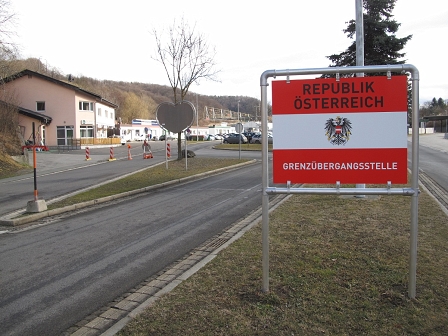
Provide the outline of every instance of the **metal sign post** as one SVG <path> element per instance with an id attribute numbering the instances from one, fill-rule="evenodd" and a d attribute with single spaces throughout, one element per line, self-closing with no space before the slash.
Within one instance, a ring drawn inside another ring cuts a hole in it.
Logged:
<path id="1" fill-rule="evenodd" d="M 185 143 L 185 169 L 188 170 L 188 162 L 187 164 L 188 158 L 187 141 L 187 133 L 189 132 L 185 131 L 184 133 Z"/>
<path id="2" fill-rule="evenodd" d="M 340 195 L 400 195 L 411 196 L 411 222 L 408 296 L 412 299 L 416 297 L 416 272 L 417 250 L 418 216 L 418 202 L 419 130 L 419 72 L 415 66 L 407 64 L 399 65 L 358 66 L 350 67 L 339 67 L 287 70 L 267 70 L 260 76 L 261 99 L 262 129 L 267 130 L 267 93 L 268 79 L 283 76 L 287 77 L 289 82 L 289 76 L 313 75 L 324 74 L 336 75 L 336 82 L 341 74 L 372 73 L 386 73 L 389 79 L 391 72 L 402 73 L 408 72 L 411 74 L 412 88 L 412 164 L 411 188 L 392 188 L 390 181 L 387 188 L 340 188 L 340 181 L 334 181 L 336 188 L 290 188 L 291 184 L 299 181 L 286 181 L 287 188 L 269 187 L 268 156 L 268 139 L 267 132 L 262 132 L 262 238 L 263 291 L 269 292 L 269 194 L 317 194 Z M 310 108 L 323 109 L 329 106 L 336 109 L 347 108 L 361 108 L 365 111 L 366 105 L 360 106 L 354 97 L 345 97 L 339 101 L 337 97 L 330 98 L 323 95 L 318 106 L 315 100 L 310 100 Z M 328 89 L 328 86 L 317 85 L 315 86 L 305 87 L 310 90 L 302 93 L 310 93 L 321 94 L 324 88 Z M 349 82 L 347 92 L 356 92 L 362 96 L 366 94 L 365 85 L 364 92 L 358 91 L 359 87 Z M 331 122 L 336 128 L 335 134 L 341 135 L 340 120 L 332 120 Z M 301 93 L 297 92 L 290 103 L 294 105 L 298 100 Z M 399 174 L 391 179 L 400 182 L 403 177 Z M 277 158 L 274 143 L 274 167 L 276 167 L 275 159 Z M 356 152 L 362 156 L 362 148 Z M 397 165 L 403 166 L 403 159 Z M 277 178 L 274 170 L 274 183 Z M 293 178 L 300 175 L 287 175 Z M 404 149 L 400 148 L 398 152 L 402 153 Z M 367 179 L 370 175 L 361 175 Z M 328 78 L 328 83 L 335 80 Z M 297 169 L 293 162 L 292 168 Z M 301 97 L 303 102 L 306 97 Z M 275 102 L 273 100 L 273 112 Z M 379 100 L 378 106 L 382 105 Z M 298 105 L 294 107 L 298 109 Z"/>
<path id="3" fill-rule="evenodd" d="M 237 123 L 235 127 L 237 132 L 239 135 L 239 159 L 241 159 L 241 135 L 242 131 L 243 133 L 244 127 L 242 123 Z"/>
<path id="4" fill-rule="evenodd" d="M 364 35 L 363 12 L 363 0 L 356 0 L 355 6 L 356 12 L 356 66 L 364 66 Z M 365 184 L 357 184 L 356 186 L 359 188 L 365 188 Z M 362 72 L 356 74 L 357 77 L 364 77 L 364 73 L 360 73 Z M 360 198 L 364 197 L 364 195 L 359 195 Z"/>

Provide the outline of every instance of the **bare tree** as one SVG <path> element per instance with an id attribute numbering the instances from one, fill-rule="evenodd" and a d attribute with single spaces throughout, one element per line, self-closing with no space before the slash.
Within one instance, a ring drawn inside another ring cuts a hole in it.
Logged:
<path id="1" fill-rule="evenodd" d="M 14 92 L 6 90 L 2 87 L 4 78 L 12 75 L 15 71 L 14 62 L 17 56 L 17 47 L 13 40 L 15 33 L 15 14 L 10 12 L 10 2 L 7 0 L 0 0 L 0 142 L 1 146 L 0 151 L 5 151 L 12 154 L 17 155 L 17 151 L 20 147 L 19 139 L 17 135 L 18 131 L 18 119 L 17 100 Z"/>
<path id="2" fill-rule="evenodd" d="M 16 22 L 16 15 L 10 11 L 10 2 L 7 0 L 0 0 L 0 58 L 2 61 L 11 59 L 16 57 L 17 53 L 17 46 L 12 39 L 16 36 L 15 28 Z"/>
<path id="3" fill-rule="evenodd" d="M 210 47 L 203 35 L 196 32 L 195 26 L 191 27 L 182 17 L 180 24 L 177 24 L 175 20 L 165 35 L 163 31 L 160 34 L 156 29 L 152 30 L 156 40 L 157 56 L 152 58 L 161 63 L 164 68 L 173 91 L 174 104 L 181 103 L 187 94 L 190 87 L 193 83 L 199 83 L 200 79 L 217 80 L 216 76 L 219 71 L 215 69 L 216 65 L 214 60 L 216 53 L 215 48 Z M 181 142 L 181 132 L 178 135 L 178 160 L 182 159 Z"/>

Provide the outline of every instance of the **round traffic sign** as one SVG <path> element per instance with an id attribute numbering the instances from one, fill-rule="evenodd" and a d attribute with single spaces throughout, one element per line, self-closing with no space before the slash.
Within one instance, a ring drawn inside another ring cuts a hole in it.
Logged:
<path id="1" fill-rule="evenodd" d="M 242 123 L 238 123 L 235 125 L 235 129 L 237 133 L 242 133 L 244 129 L 243 125 Z"/>

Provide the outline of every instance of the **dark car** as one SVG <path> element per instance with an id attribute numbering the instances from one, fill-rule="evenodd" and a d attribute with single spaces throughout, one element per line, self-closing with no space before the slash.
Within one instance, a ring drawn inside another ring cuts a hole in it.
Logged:
<path id="1" fill-rule="evenodd" d="M 158 139 L 161 141 L 165 141 L 165 139 L 167 140 L 171 140 L 175 139 L 173 137 L 168 135 L 167 137 L 165 134 L 162 134 Z"/>
<path id="2" fill-rule="evenodd" d="M 247 138 L 248 142 L 250 142 L 252 138 L 253 135 L 257 133 L 254 132 L 243 132 L 242 134 Z"/>
<path id="3" fill-rule="evenodd" d="M 224 138 L 223 143 L 233 144 L 237 144 L 241 142 L 243 144 L 248 142 L 247 138 L 243 135 L 237 134 L 232 133 L 234 134 L 228 134 L 230 135 L 226 138 Z M 238 139 L 240 138 L 241 140 Z"/>

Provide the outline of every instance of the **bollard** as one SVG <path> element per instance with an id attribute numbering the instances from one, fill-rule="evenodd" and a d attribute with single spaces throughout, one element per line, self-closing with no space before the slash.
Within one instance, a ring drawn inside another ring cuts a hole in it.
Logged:
<path id="1" fill-rule="evenodd" d="M 86 147 L 86 160 L 85 158 L 86 161 L 91 160 L 90 155 L 90 151 L 89 147 Z"/>
<path id="2" fill-rule="evenodd" d="M 112 161 L 116 160 L 114 157 L 114 152 L 113 147 L 110 147 L 110 156 L 108 161 Z"/>

